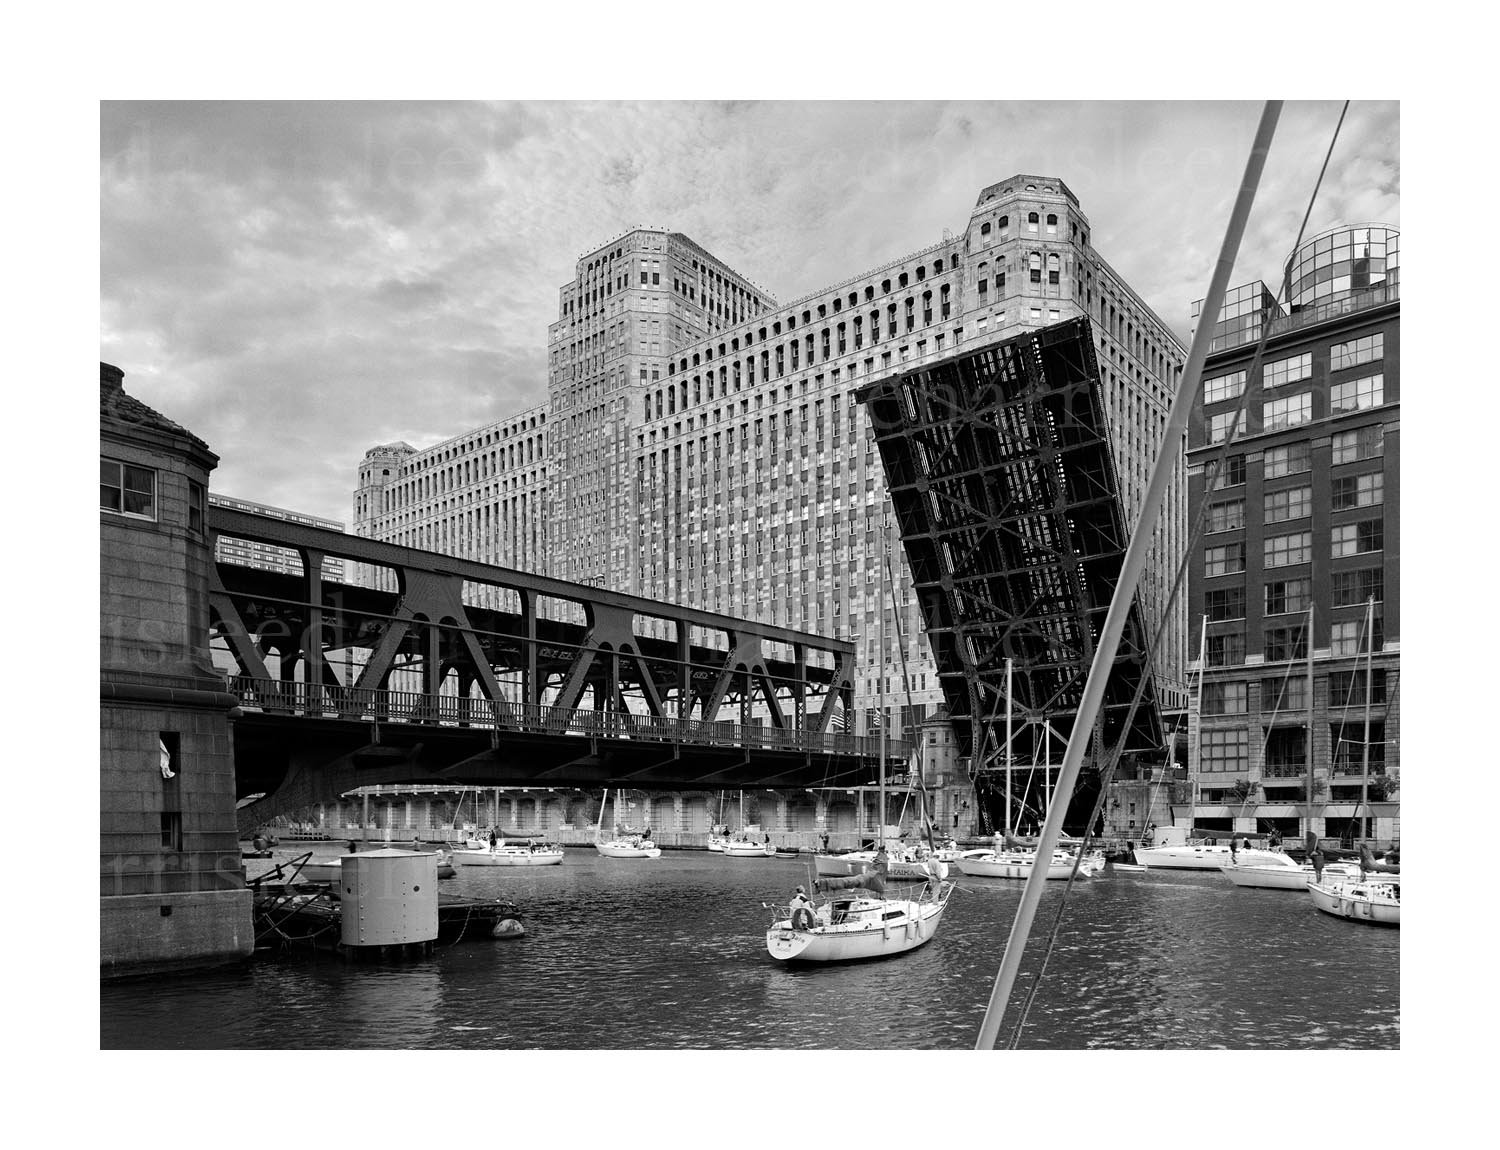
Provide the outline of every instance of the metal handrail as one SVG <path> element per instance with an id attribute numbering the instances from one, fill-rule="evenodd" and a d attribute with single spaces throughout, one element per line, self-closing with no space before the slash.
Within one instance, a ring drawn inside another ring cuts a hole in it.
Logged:
<path id="1" fill-rule="evenodd" d="M 349 719 L 374 722 L 399 722 L 562 735 L 761 748 L 876 758 L 880 756 L 880 738 L 794 728 L 766 727 L 705 720 L 607 712 L 461 696 L 312 684 L 235 675 L 227 683 L 244 708 L 311 718 Z M 887 739 L 887 758 L 905 758 L 909 751 L 903 740 Z"/>

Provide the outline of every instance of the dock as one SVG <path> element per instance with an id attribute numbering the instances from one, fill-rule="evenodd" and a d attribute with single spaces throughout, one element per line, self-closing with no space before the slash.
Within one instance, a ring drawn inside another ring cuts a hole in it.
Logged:
<path id="1" fill-rule="evenodd" d="M 345 947 L 341 941 L 341 906 L 338 892 L 331 883 L 253 884 L 253 920 L 256 950 L 308 950 L 343 953 L 352 956 L 370 951 L 387 958 L 388 952 L 429 953 L 433 945 L 430 941 L 393 947 Z M 506 939 L 520 937 L 526 933 L 519 909 L 513 902 L 503 899 L 484 899 L 442 893 L 438 894 L 438 945 L 449 945 L 466 940 Z"/>

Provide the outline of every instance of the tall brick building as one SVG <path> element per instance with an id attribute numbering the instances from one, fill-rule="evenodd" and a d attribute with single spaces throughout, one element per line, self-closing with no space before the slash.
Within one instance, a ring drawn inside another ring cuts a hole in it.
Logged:
<path id="1" fill-rule="evenodd" d="M 1234 290 L 1214 334 L 1188 442 L 1189 506 L 1207 504 L 1204 532 L 1190 569 L 1189 598 L 1195 659 L 1201 645 L 1205 665 L 1191 709 L 1192 767 L 1197 786 L 1193 815 L 1200 828 L 1340 836 L 1359 829 L 1383 841 L 1399 836 L 1400 532 L 1400 348 L 1399 231 L 1363 223 L 1335 228 L 1303 243 L 1287 262 L 1287 310 L 1260 281 Z M 1263 361 L 1255 369 L 1256 346 L 1265 334 Z"/>

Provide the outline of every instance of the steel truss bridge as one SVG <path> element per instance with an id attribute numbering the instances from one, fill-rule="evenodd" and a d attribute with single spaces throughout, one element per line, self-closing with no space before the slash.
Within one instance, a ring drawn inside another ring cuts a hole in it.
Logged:
<path id="1" fill-rule="evenodd" d="M 242 826 L 259 825 L 278 813 L 333 799 L 359 785 L 437 782 L 459 785 L 615 786 L 663 790 L 865 786 L 878 772 L 880 739 L 843 733 L 853 726 L 854 644 L 212 505 L 207 520 L 212 535 L 267 544 L 296 554 L 301 573 L 286 573 L 217 560 L 210 573 L 210 646 L 235 664 L 229 686 L 240 702 L 233 729 L 238 796 L 264 795 L 239 811 Z M 333 556 L 362 569 L 358 584 L 325 579 L 324 560 Z M 897 771 L 909 748 L 887 739 L 886 755 Z"/>
<path id="2" fill-rule="evenodd" d="M 1062 759 L 1128 541 L 1089 322 L 1078 318 L 980 349 L 973 353 L 876 382 L 857 393 L 868 409 L 948 709 L 962 739 L 973 747 L 971 771 L 982 794 L 1009 758 L 1022 771 Z M 1151 672 L 1149 640 L 1137 598 L 1109 680 L 1094 743 L 1096 761 L 1102 743 L 1149 755 L 1162 754 L 1162 731 Z M 1004 737 L 1007 657 L 1013 663 L 1010 689 L 1014 735 L 1007 749 Z M 1144 687 L 1139 707 L 1126 725 L 1138 685 Z"/>

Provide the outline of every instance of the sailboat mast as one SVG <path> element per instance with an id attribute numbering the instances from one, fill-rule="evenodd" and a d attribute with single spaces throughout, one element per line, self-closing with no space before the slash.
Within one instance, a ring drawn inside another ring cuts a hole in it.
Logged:
<path id="1" fill-rule="evenodd" d="M 1368 601 L 1365 630 L 1366 660 L 1363 749 L 1360 810 L 1359 814 L 1361 838 L 1367 837 L 1366 826 L 1368 819 L 1368 796 L 1371 698 L 1373 691 L 1372 677 L 1373 649 L 1373 624 L 1374 600 L 1372 595 Z"/>
<path id="2" fill-rule="evenodd" d="M 1199 676 L 1197 686 L 1197 710 L 1198 720 L 1193 739 L 1195 752 L 1196 768 L 1192 773 L 1192 791 L 1193 805 L 1191 822 L 1196 822 L 1196 816 L 1199 799 L 1199 778 L 1202 772 L 1201 752 L 1203 721 L 1203 705 L 1204 683 L 1206 675 L 1206 643 L 1207 617 L 1205 613 L 1202 620 L 1200 634 Z"/>
<path id="3" fill-rule="evenodd" d="M 1005 683 L 1006 701 L 1005 788 L 1005 812 L 1004 829 L 1006 835 L 1010 835 L 1013 829 L 1011 804 L 1012 800 L 1011 788 L 1012 784 L 1012 682 L 1013 660 L 1007 656 L 1005 665 L 1006 677 Z"/>
<path id="4" fill-rule="evenodd" d="M 1306 708 L 1306 779 L 1304 792 L 1307 814 L 1307 824 L 1303 829 L 1304 834 L 1311 830 L 1313 803 L 1314 769 L 1314 727 L 1313 718 L 1314 666 L 1313 614 L 1314 606 L 1310 601 L 1308 609 L 1307 634 L 1306 640 L 1307 652 Z"/>
<path id="5" fill-rule="evenodd" d="M 885 697 L 885 626 L 887 546 L 885 521 L 882 515 L 880 580 L 879 585 L 879 622 L 878 633 L 879 655 L 879 690 L 878 699 L 880 720 L 877 831 L 877 849 L 884 844 L 885 792 L 885 766 L 887 727 L 887 719 Z"/>

